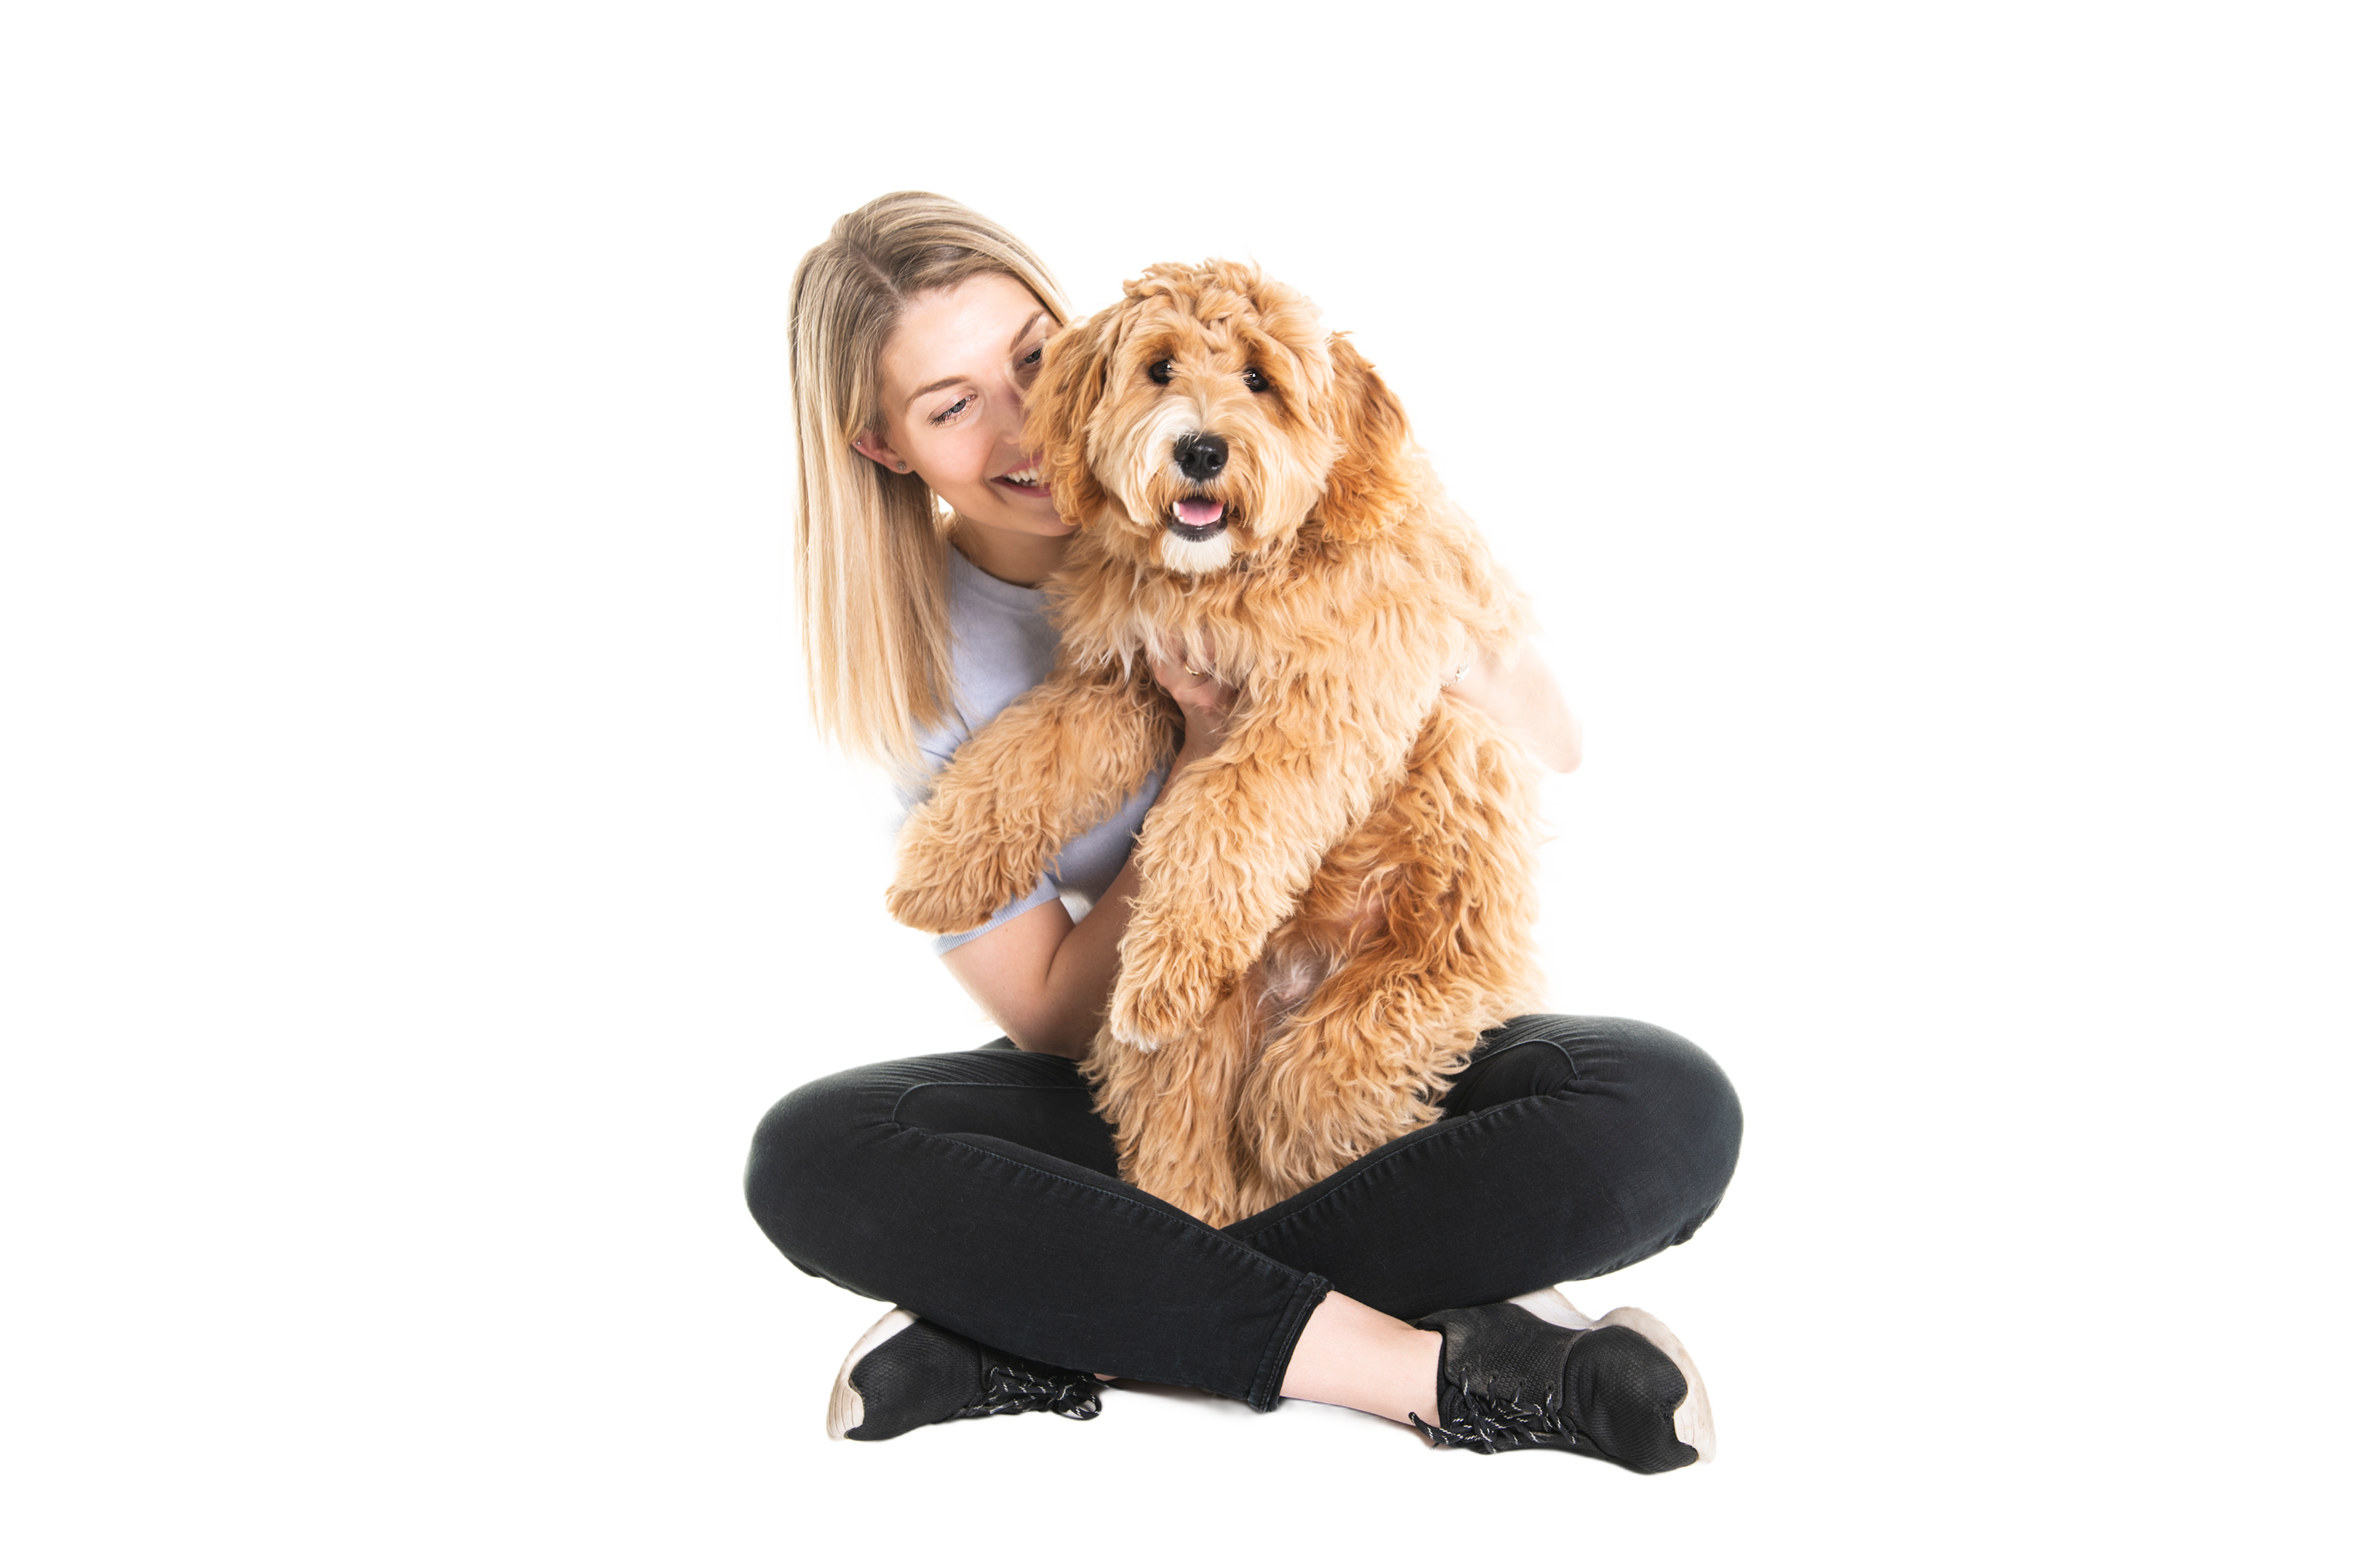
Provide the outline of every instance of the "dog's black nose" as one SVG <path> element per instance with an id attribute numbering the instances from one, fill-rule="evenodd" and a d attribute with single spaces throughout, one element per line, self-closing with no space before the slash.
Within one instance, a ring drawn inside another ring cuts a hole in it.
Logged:
<path id="1" fill-rule="evenodd" d="M 1221 473 L 1227 462 L 1228 447 L 1225 439 L 1214 435 L 1201 434 L 1183 437 L 1175 444 L 1175 458 L 1185 476 L 1194 481 L 1209 480 Z"/>

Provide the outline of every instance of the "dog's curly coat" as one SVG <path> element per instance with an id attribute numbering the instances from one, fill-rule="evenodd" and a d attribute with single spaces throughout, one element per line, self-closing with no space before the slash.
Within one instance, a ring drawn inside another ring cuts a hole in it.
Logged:
<path id="1" fill-rule="evenodd" d="M 901 834 L 890 907 L 902 922 L 934 933 L 970 930 L 1033 886 L 1063 843 L 1113 812 L 1176 744 L 1176 716 L 1135 655 L 1159 640 L 1202 650 L 1240 696 L 1222 750 L 1182 772 L 1143 826 L 1136 855 L 1141 880 L 1105 1025 L 1085 1061 L 1129 1181 L 1212 1223 L 1226 1224 L 1294 1194 L 1439 1113 L 1433 1102 L 1483 1029 L 1535 1005 L 1532 770 L 1518 743 L 1440 688 L 1467 648 L 1504 657 L 1524 631 L 1524 608 L 1412 442 L 1400 403 L 1340 335 L 1325 336 L 1308 301 L 1245 265 L 1152 267 L 1117 302 L 1051 340 L 1031 402 L 1024 442 L 1039 452 L 1060 513 L 1081 530 L 1050 595 L 1062 643 L 1052 676 L 965 743 Z"/>

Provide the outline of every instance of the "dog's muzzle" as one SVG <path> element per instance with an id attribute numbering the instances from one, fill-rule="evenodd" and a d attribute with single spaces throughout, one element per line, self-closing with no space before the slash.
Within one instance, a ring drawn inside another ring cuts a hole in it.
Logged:
<path id="1" fill-rule="evenodd" d="M 1214 537 L 1226 527 L 1226 507 L 1220 500 L 1201 495 L 1190 495 L 1173 502 L 1173 516 L 1166 525 L 1173 535 L 1189 543 L 1200 543 Z M 1181 436 L 1174 447 L 1174 460 L 1184 477 L 1195 484 L 1202 485 L 1219 477 L 1227 465 L 1229 445 L 1224 438 L 1209 433 Z"/>

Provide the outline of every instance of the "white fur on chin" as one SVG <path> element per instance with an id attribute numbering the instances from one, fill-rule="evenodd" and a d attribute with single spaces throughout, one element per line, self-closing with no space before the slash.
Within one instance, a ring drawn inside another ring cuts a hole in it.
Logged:
<path id="1" fill-rule="evenodd" d="M 1226 567 L 1235 553 L 1228 530 L 1224 529 L 1211 537 L 1201 541 L 1186 540 L 1166 530 L 1162 541 L 1163 561 L 1167 570 L 1189 575 L 1199 575 Z"/>

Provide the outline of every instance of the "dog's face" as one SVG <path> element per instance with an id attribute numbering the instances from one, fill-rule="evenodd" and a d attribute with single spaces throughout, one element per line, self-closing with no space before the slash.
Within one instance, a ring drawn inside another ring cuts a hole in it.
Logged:
<path id="1" fill-rule="evenodd" d="M 1308 301 L 1241 264 L 1156 266 L 1127 287 L 1124 300 L 1051 339 L 1030 407 L 1024 444 L 1042 453 L 1059 513 L 1081 525 L 1095 548 L 1129 561 L 1193 576 L 1275 555 L 1311 519 L 1333 538 L 1353 539 L 1380 527 L 1392 504 L 1406 494 L 1407 424 L 1399 402 L 1341 338 L 1325 335 Z"/>

